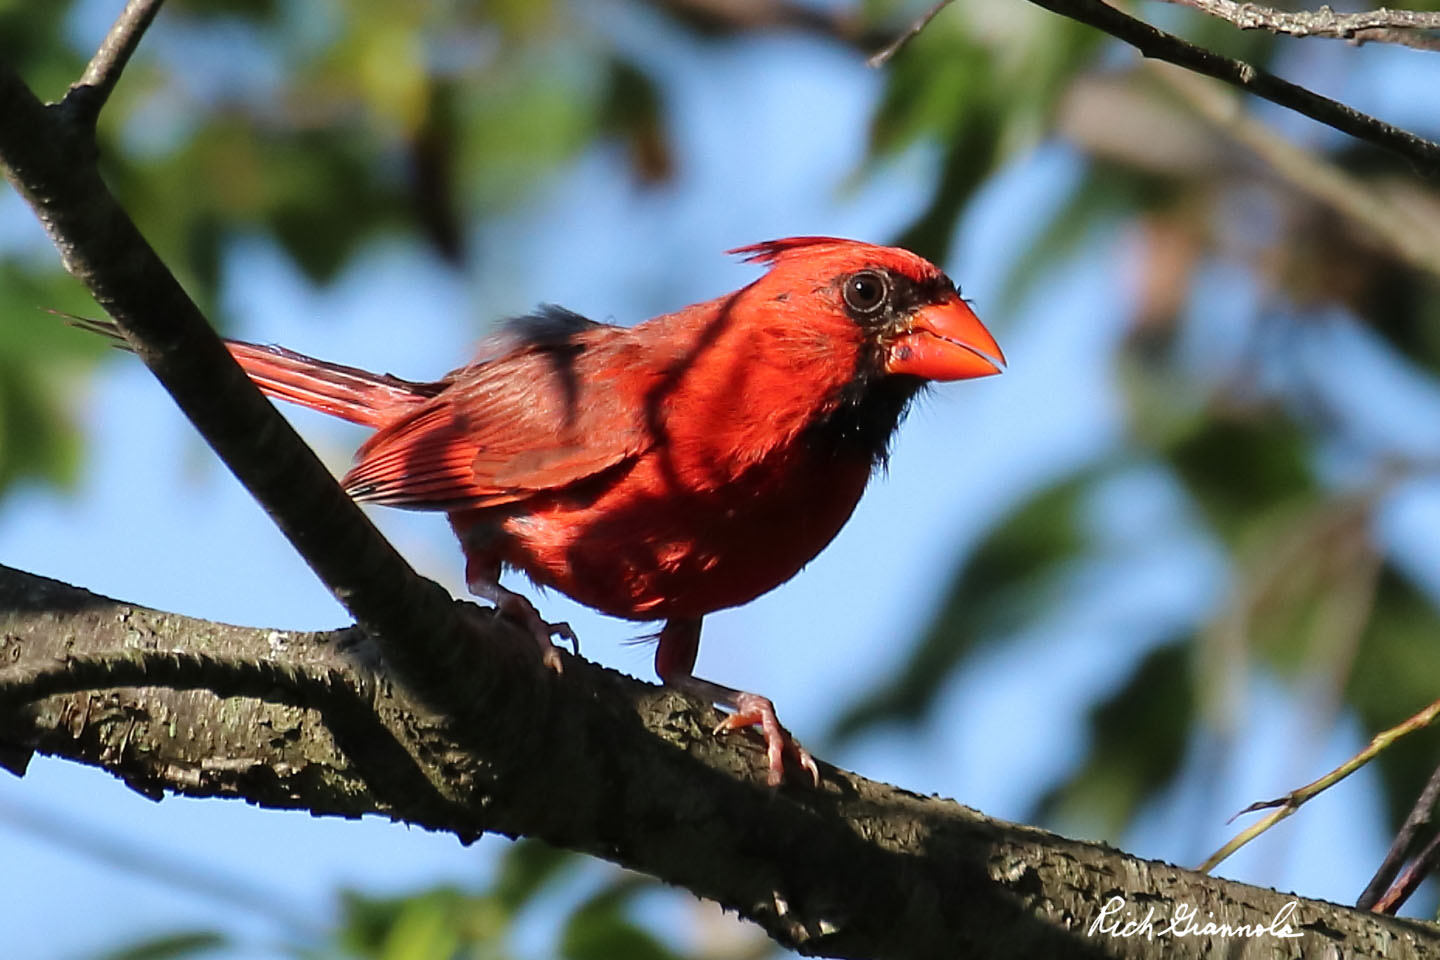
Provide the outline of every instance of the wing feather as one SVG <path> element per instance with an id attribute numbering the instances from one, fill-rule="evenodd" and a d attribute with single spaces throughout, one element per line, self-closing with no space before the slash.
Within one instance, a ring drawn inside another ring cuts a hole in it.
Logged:
<path id="1" fill-rule="evenodd" d="M 630 330 L 591 322 L 554 308 L 542 324 L 513 329 L 482 346 L 484 360 L 450 374 L 443 391 L 377 432 L 357 453 L 357 463 L 342 483 L 355 499 L 417 509 L 451 510 L 480 508 L 521 501 L 541 491 L 558 489 L 601 472 L 639 455 L 653 443 L 645 417 L 646 393 L 658 379 Z"/>

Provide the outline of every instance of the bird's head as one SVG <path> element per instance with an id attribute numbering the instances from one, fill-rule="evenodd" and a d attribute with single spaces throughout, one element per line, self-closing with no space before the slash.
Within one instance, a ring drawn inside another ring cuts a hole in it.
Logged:
<path id="1" fill-rule="evenodd" d="M 954 283 L 933 263 L 906 250 L 829 237 L 794 237 L 741 247 L 729 252 L 772 267 L 769 273 L 756 287 L 774 287 L 788 297 L 820 302 L 803 308 L 803 316 L 853 325 L 852 341 L 863 346 L 860 375 L 908 377 L 926 381 L 950 381 L 998 374 L 1006 361 L 996 341 L 961 297 Z"/>

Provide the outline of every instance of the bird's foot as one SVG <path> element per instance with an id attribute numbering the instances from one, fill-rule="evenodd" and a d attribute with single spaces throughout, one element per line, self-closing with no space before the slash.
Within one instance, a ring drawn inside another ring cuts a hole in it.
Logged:
<path id="1" fill-rule="evenodd" d="M 558 637 L 570 644 L 575 655 L 580 655 L 578 638 L 567 622 L 547 622 L 540 615 L 534 606 L 526 597 L 491 582 L 473 582 L 468 584 L 472 593 L 494 603 L 497 612 L 522 626 L 533 636 L 540 648 L 542 664 L 557 674 L 563 674 L 563 662 L 561 656 L 561 649 L 552 642 L 552 637 Z"/>
<path id="2" fill-rule="evenodd" d="M 716 736 L 758 725 L 765 742 L 768 762 L 767 779 L 770 787 L 778 787 L 784 780 L 786 754 L 808 772 L 815 786 L 819 787 L 820 775 L 814 759 L 779 722 L 772 701 L 765 697 L 718 684 L 693 675 L 701 624 L 700 618 L 669 620 L 660 633 L 655 662 L 657 672 L 665 685 L 732 711 L 712 732 Z"/>
<path id="3" fill-rule="evenodd" d="M 531 633 L 540 647 L 542 664 L 558 674 L 564 674 L 560 648 L 552 641 L 552 637 L 557 637 L 571 644 L 574 654 L 579 655 L 578 638 L 567 622 L 548 622 L 542 619 L 534 606 L 527 598 L 515 593 L 510 594 L 497 602 L 497 610 L 503 615 L 519 623 Z"/>
<path id="4" fill-rule="evenodd" d="M 779 722 L 772 701 L 760 695 L 739 691 L 722 701 L 735 710 L 714 728 L 714 735 L 723 735 L 732 731 L 758 725 L 765 741 L 768 761 L 768 784 L 775 788 L 783 782 L 785 771 L 785 757 L 788 753 L 809 774 L 815 786 L 819 787 L 820 779 L 818 768 L 812 756 Z"/>

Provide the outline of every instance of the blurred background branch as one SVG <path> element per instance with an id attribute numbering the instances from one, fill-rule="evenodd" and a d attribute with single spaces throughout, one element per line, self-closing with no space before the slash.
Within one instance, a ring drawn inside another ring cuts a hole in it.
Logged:
<path id="1" fill-rule="evenodd" d="M 1155 65 L 1153 74 L 1205 119 L 1259 156 L 1272 170 L 1300 190 L 1354 222 L 1392 250 L 1395 255 L 1418 268 L 1440 277 L 1440 209 L 1433 192 L 1417 189 L 1403 181 L 1372 185 L 1280 137 L 1275 130 L 1243 111 L 1235 98 L 1190 73 Z"/>

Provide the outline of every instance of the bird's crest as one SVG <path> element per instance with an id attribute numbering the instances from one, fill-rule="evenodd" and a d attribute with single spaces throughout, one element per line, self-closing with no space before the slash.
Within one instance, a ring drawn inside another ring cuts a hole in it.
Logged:
<path id="1" fill-rule="evenodd" d="M 918 283 L 944 282 L 947 287 L 952 286 L 937 266 L 912 252 L 899 248 L 878 246 L 855 240 L 823 236 L 799 236 L 773 240 L 732 249 L 728 253 L 741 256 L 745 261 L 773 267 L 792 262 L 817 275 L 828 272 L 839 274 L 867 267 L 893 270 Z"/>
<path id="2" fill-rule="evenodd" d="M 818 247 L 830 247 L 865 246 L 858 241 L 824 236 L 799 236 L 762 242 L 735 248 L 726 252 L 731 255 L 737 255 L 747 262 L 754 262 L 768 265 L 773 264 L 782 257 L 795 251 Z"/>

